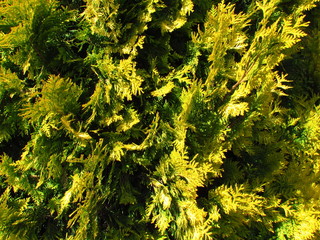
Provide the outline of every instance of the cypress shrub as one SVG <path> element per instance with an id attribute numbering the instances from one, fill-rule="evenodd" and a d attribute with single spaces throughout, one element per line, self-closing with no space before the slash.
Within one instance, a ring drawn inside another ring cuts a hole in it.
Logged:
<path id="1" fill-rule="evenodd" d="M 320 166 L 319 47 L 319 0 L 236 0 L 230 1 L 200 0 L 0 0 L 0 239 L 66 239 L 70 240 L 99 239 L 160 239 L 193 240 L 211 239 L 236 240 L 292 239 L 296 240 L 319 239 L 320 219 Z"/>

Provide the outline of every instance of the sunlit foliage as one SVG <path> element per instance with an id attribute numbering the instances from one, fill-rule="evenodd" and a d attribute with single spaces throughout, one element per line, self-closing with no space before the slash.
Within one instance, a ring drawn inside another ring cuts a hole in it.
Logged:
<path id="1" fill-rule="evenodd" d="M 138 1 L 102 0 L 2 0 L 0 6 L 0 239 L 64 239 L 73 240 L 96 239 L 161 239 L 194 240 L 211 239 L 238 240 L 292 239 L 297 240 L 320 239 L 320 157 L 319 54 L 319 0 L 237 0 L 229 1 L 193 0 L 142 0 Z"/>

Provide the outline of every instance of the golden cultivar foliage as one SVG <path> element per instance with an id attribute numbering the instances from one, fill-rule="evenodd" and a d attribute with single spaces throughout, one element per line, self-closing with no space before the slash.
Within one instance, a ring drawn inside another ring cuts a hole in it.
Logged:
<path id="1" fill-rule="evenodd" d="M 0 0 L 0 7 L 0 203 L 0 239 L 65 239 L 72 240 L 95 239 L 158 239 L 197 240 L 204 239 L 245 240 L 286 239 L 303 240 L 320 238 L 320 164 L 319 153 L 320 149 L 319 64 L 319 0 L 233 0 L 228 1 L 190 0 Z"/>

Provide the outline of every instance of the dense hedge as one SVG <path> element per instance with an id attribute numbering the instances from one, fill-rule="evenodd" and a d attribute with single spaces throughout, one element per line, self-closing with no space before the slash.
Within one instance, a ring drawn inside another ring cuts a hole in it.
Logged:
<path id="1" fill-rule="evenodd" d="M 236 0 L 230 1 L 198 0 L 1 0 L 0 8 L 0 239 L 171 239 L 184 240 L 217 239 L 221 240 L 320 239 L 320 189 L 319 185 L 320 169 L 320 110 L 318 93 L 320 89 L 319 7 L 316 0 Z"/>

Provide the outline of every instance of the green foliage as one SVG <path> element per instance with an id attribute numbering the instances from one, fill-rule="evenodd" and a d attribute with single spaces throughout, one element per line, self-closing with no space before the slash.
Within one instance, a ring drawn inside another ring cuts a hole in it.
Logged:
<path id="1" fill-rule="evenodd" d="M 21 97 L 23 94 L 24 85 L 22 81 L 18 77 L 17 75 L 13 73 L 9 70 L 2 68 L 0 76 L 0 93 L 1 91 L 0 100 L 1 108 L 0 113 L 2 117 L 0 124 L 0 143 L 10 140 L 13 135 L 20 131 L 25 132 L 27 127 L 23 122 L 19 114 L 19 110 L 22 106 L 22 101 Z"/>
<path id="2" fill-rule="evenodd" d="M 234 1 L 150 0 L 135 1 L 105 0 L 2 0 L 0 6 L 0 150 L 0 239 L 65 239 L 72 240 L 95 239 L 226 239 L 285 239 L 306 240 L 319 238 L 320 172 L 320 111 L 318 91 L 319 33 L 318 0 L 286 0 Z"/>

